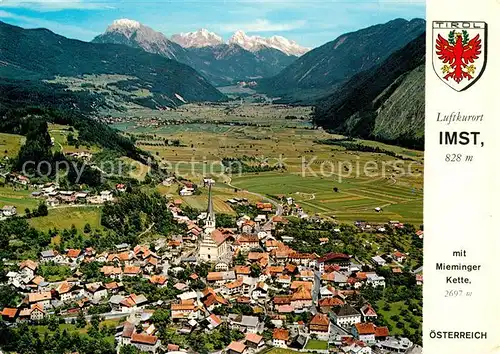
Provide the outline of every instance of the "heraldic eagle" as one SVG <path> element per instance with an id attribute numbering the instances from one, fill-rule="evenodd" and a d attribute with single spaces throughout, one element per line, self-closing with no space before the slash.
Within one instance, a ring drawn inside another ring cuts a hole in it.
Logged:
<path id="1" fill-rule="evenodd" d="M 436 53 L 440 60 L 445 64 L 441 69 L 443 74 L 447 74 L 443 78 L 447 81 L 450 77 L 458 83 L 459 83 L 465 78 L 471 80 L 476 69 L 474 61 L 479 58 L 478 54 L 481 54 L 481 40 L 479 34 L 474 37 L 473 39 L 469 40 L 467 31 L 459 32 L 451 31 L 447 40 L 445 39 L 439 34 L 436 40 Z"/>

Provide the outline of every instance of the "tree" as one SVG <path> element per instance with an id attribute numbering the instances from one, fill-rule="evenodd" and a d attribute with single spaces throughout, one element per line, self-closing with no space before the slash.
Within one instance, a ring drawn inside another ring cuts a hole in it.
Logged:
<path id="1" fill-rule="evenodd" d="M 123 346 L 122 346 L 119 353 L 122 354 L 140 354 L 140 353 L 139 349 L 134 346 L 128 344 Z"/>
<path id="2" fill-rule="evenodd" d="M 87 323 L 87 322 L 83 313 L 84 312 L 80 310 L 77 317 L 76 322 L 76 327 L 78 328 L 82 328 L 86 327 Z"/>
<path id="3" fill-rule="evenodd" d="M 155 324 L 157 328 L 161 327 L 165 327 L 170 323 L 170 319 L 171 315 L 169 310 L 163 309 L 156 309 L 151 318 L 151 321 Z"/>
<path id="4" fill-rule="evenodd" d="M 240 250 L 235 258 L 234 263 L 237 265 L 244 265 L 245 263 L 245 258 Z"/>
<path id="5" fill-rule="evenodd" d="M 47 205 L 43 202 L 38 205 L 37 212 L 38 216 L 47 216 L 48 214 L 48 209 Z"/>
<path id="6" fill-rule="evenodd" d="M 261 273 L 261 269 L 260 267 L 257 263 L 253 263 L 250 268 L 250 272 L 252 277 L 254 278 L 258 278 L 259 277 Z"/>
<path id="7" fill-rule="evenodd" d="M 48 329 L 51 331 L 56 331 L 59 325 L 59 322 L 55 316 L 50 316 L 48 320 Z"/>
<path id="8" fill-rule="evenodd" d="M 91 227 L 89 223 L 86 223 L 84 226 L 84 233 L 88 234 L 89 233 L 91 232 Z"/>
<path id="9" fill-rule="evenodd" d="M 94 314 L 91 318 L 90 322 L 92 327 L 96 329 L 97 330 L 99 330 L 99 326 L 100 320 L 99 316 L 95 315 Z"/>

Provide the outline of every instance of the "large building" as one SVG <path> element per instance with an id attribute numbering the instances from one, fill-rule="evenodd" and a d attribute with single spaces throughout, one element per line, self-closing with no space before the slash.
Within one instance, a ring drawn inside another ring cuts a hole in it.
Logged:
<path id="1" fill-rule="evenodd" d="M 209 190 L 207 214 L 203 231 L 199 245 L 198 258 L 199 260 L 212 263 L 217 263 L 232 259 L 232 254 L 231 247 L 226 236 L 220 230 L 216 229 L 216 222 L 215 213 L 213 207 L 211 188 L 212 184 L 209 184 Z"/>

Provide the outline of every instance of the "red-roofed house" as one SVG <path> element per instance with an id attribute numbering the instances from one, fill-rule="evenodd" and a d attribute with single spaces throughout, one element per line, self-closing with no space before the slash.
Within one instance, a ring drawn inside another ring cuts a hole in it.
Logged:
<path id="1" fill-rule="evenodd" d="M 325 266 L 333 264 L 335 264 L 339 265 L 342 269 L 346 269 L 349 267 L 350 263 L 350 256 L 340 253 L 329 253 L 321 257 L 317 260 L 318 271 L 323 272 L 325 268 Z"/>
<path id="2" fill-rule="evenodd" d="M 374 321 L 376 320 L 378 316 L 376 312 L 370 304 L 366 304 L 360 309 L 361 315 L 362 313 L 363 321 L 366 322 Z"/>
<path id="3" fill-rule="evenodd" d="M 287 343 L 289 339 L 289 334 L 288 330 L 279 328 L 275 328 L 273 332 L 273 346 L 281 348 L 287 348 Z"/>
<path id="4" fill-rule="evenodd" d="M 229 354 L 243 354 L 247 353 L 247 346 L 242 342 L 241 342 L 234 341 L 230 343 L 226 349 L 226 353 Z"/>
<path id="5" fill-rule="evenodd" d="M 390 334 L 388 327 L 384 327 L 386 326 L 382 327 L 376 327 L 375 330 L 375 339 L 378 340 L 385 340 Z"/>
<path id="6" fill-rule="evenodd" d="M 392 254 L 394 260 L 395 260 L 400 263 L 404 262 L 404 260 L 408 257 L 405 254 L 398 251 L 397 251 Z"/>
<path id="7" fill-rule="evenodd" d="M 147 334 L 141 334 L 135 333 L 132 334 L 130 344 L 137 348 L 141 351 L 146 352 L 156 353 L 162 342 L 155 336 Z"/>
<path id="8" fill-rule="evenodd" d="M 17 308 L 4 308 L 1 313 L 3 320 L 10 321 L 15 321 L 16 317 L 17 319 L 18 312 L 19 312 Z"/>
<path id="9" fill-rule="evenodd" d="M 82 250 L 74 249 L 68 249 L 66 255 L 69 259 L 77 260 L 80 256 L 82 252 L 80 251 Z"/>
<path id="10" fill-rule="evenodd" d="M 328 315 L 319 313 L 317 313 L 311 320 L 310 324 L 309 325 L 309 329 L 311 334 L 316 334 L 319 339 L 323 339 L 328 340 L 330 333 L 330 321 L 328 317 Z"/>
<path id="11" fill-rule="evenodd" d="M 216 328 L 222 323 L 222 319 L 216 315 L 215 314 L 211 314 L 208 318 L 207 316 L 208 326 L 208 328 L 211 330 Z"/>
<path id="12" fill-rule="evenodd" d="M 261 347 L 265 344 L 262 336 L 255 333 L 247 333 L 245 337 L 245 342 L 248 347 L 256 349 Z"/>

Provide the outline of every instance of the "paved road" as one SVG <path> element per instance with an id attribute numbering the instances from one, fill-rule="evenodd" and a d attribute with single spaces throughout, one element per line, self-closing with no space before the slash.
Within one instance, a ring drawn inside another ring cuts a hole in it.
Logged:
<path id="1" fill-rule="evenodd" d="M 116 319 L 129 316 L 132 314 L 140 313 L 143 311 L 126 313 L 119 311 L 113 311 L 109 312 L 100 314 L 96 314 L 98 317 L 106 319 L 104 320 L 112 319 Z M 76 321 L 77 317 L 78 316 L 72 316 L 70 317 L 64 317 L 65 322 L 67 323 L 71 323 L 72 319 Z M 94 315 L 85 315 L 85 318 L 88 322 Z"/>
<path id="2" fill-rule="evenodd" d="M 423 268 L 423 266 L 420 266 L 420 267 L 410 272 L 414 274 L 418 274 L 418 273 L 422 272 Z"/>

